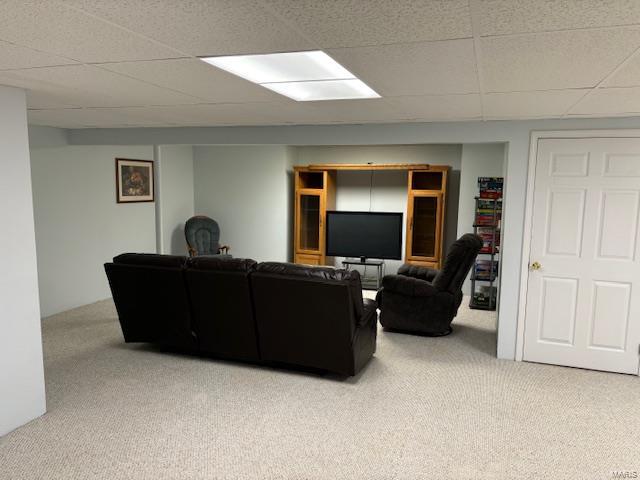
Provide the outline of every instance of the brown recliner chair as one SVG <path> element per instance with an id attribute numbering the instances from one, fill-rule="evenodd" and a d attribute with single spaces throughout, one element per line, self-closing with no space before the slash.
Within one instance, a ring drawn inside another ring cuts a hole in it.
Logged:
<path id="1" fill-rule="evenodd" d="M 442 336 L 451 333 L 451 323 L 456 315 L 463 296 L 461 288 L 466 277 L 471 269 L 482 246 L 482 240 L 478 235 L 468 233 L 459 238 L 449 249 L 441 271 L 412 265 L 405 265 L 398 270 L 398 275 L 388 275 L 383 278 L 382 287 L 377 296 L 380 312 L 380 322 L 385 329 L 431 336 Z"/>

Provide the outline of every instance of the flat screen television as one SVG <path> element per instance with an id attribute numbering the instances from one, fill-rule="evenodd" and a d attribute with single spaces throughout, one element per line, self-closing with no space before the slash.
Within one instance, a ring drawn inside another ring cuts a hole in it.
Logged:
<path id="1" fill-rule="evenodd" d="M 403 213 L 387 212 L 363 212 L 341 211 L 328 211 L 326 218 L 326 254 L 330 256 L 384 259 L 401 259 Z"/>

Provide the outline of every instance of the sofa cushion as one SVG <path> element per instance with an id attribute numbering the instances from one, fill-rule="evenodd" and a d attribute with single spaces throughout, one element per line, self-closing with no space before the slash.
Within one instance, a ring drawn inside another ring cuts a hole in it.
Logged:
<path id="1" fill-rule="evenodd" d="M 113 263 L 130 265 L 180 268 L 185 266 L 187 260 L 187 256 L 166 255 L 143 253 L 124 253 L 113 258 Z"/>
<path id="2" fill-rule="evenodd" d="M 246 259 L 217 256 L 201 256 L 199 257 L 194 257 L 189 260 L 189 267 L 198 270 L 236 271 L 241 272 L 249 272 L 255 269 L 257 262 L 251 259 Z"/>
<path id="3" fill-rule="evenodd" d="M 291 263 L 275 262 L 262 262 L 257 267 L 256 271 L 264 273 L 271 273 L 296 276 L 326 280 L 347 280 L 352 272 L 327 266 L 311 266 Z"/>
<path id="4" fill-rule="evenodd" d="M 272 262 L 264 262 L 257 265 L 256 271 L 261 273 L 294 276 L 317 280 L 342 281 L 347 282 L 349 285 L 357 319 L 363 316 L 363 304 L 361 280 L 359 272 L 355 270 L 338 269 L 326 266 L 306 266 L 292 263 Z"/>

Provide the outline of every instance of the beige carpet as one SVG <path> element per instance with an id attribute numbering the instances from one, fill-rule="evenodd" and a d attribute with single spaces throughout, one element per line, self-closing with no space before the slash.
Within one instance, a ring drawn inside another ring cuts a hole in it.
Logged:
<path id="1" fill-rule="evenodd" d="M 496 360 L 494 315 L 462 308 L 452 336 L 434 339 L 380 332 L 377 355 L 358 378 L 342 379 L 164 353 L 142 346 L 123 344 L 112 303 L 104 301 L 44 320 L 44 337 L 49 414 L 0 439 L 0 479 L 63 479 L 412 479 L 609 479 L 617 471 L 640 471 L 640 381 L 637 377 Z"/>

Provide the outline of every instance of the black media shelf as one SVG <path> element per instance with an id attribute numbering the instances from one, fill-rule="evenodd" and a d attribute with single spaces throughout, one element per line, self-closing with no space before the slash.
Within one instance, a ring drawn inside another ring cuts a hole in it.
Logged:
<path id="1" fill-rule="evenodd" d="M 475 199 L 475 222 L 473 226 L 475 235 L 482 229 L 483 248 L 487 248 L 491 251 L 478 253 L 485 258 L 481 260 L 476 259 L 471 276 L 471 299 L 469 305 L 470 309 L 487 310 L 491 311 L 496 310 L 497 289 L 494 285 L 498 277 L 498 266 L 500 227 L 500 223 L 502 208 L 502 198 L 483 198 L 478 195 Z M 476 276 L 480 265 L 484 269 L 488 268 L 488 274 L 485 278 Z M 485 296 L 482 292 L 478 292 L 478 282 L 484 285 L 481 289 L 489 293 Z M 489 223 L 477 223 L 477 220 L 482 217 Z"/>

